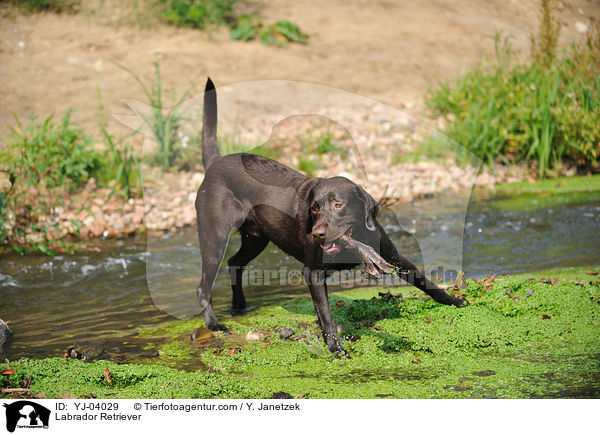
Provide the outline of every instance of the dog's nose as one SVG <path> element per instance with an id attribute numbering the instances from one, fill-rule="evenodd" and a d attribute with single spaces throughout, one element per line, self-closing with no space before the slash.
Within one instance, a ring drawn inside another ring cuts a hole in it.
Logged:
<path id="1" fill-rule="evenodd" d="M 311 233 L 313 237 L 316 241 L 324 241 L 324 240 L 326 236 L 326 231 L 327 229 L 325 225 L 319 225 L 321 226 L 314 227 Z"/>

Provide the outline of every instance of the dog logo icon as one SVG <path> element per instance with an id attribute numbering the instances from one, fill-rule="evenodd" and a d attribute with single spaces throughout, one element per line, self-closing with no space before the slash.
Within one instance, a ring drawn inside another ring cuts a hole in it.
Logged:
<path id="1" fill-rule="evenodd" d="M 48 428 L 50 416 L 50 410 L 34 402 L 25 400 L 21 400 L 8 404 L 2 404 L 6 409 L 6 427 L 9 432 L 14 432 L 16 428 Z"/>

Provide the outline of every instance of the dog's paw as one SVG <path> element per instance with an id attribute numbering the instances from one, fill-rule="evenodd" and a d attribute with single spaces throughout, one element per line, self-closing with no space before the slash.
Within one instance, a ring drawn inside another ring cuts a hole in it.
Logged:
<path id="1" fill-rule="evenodd" d="M 337 342 L 331 343 L 330 342 L 327 346 L 328 351 L 333 354 L 336 358 L 350 358 L 350 355 L 345 351 L 340 343 L 336 341 Z"/>
<path id="2" fill-rule="evenodd" d="M 345 350 L 341 349 L 334 352 L 333 353 L 334 357 L 337 358 L 342 359 L 342 358 L 346 359 L 350 359 L 351 358 L 350 356 Z"/>
<path id="3" fill-rule="evenodd" d="M 248 313 L 252 309 L 245 307 L 242 308 L 238 307 L 232 307 L 234 306 L 230 307 L 229 311 L 232 316 L 244 315 Z"/>
<path id="4" fill-rule="evenodd" d="M 463 308 L 469 306 L 470 304 L 467 300 L 459 299 L 457 303 L 455 305 L 459 308 Z"/>
<path id="5" fill-rule="evenodd" d="M 206 326 L 208 327 L 206 328 L 213 332 L 229 332 L 229 328 L 226 327 L 226 326 L 219 323 L 215 324 Z"/>

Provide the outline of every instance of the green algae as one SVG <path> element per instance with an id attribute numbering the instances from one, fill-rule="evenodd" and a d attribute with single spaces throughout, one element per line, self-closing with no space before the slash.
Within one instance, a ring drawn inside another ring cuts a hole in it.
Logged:
<path id="1" fill-rule="evenodd" d="M 53 398 L 68 393 L 80 396 L 94 394 L 98 397 L 110 397 L 179 398 L 267 398 L 279 390 L 311 398 L 507 398 L 600 397 L 600 278 L 581 267 L 468 281 L 468 286 L 457 291 L 471 303 L 463 309 L 438 304 L 408 287 L 390 289 L 393 295 L 401 293 L 403 297 L 381 297 L 387 290 L 368 288 L 333 293 L 330 297 L 332 312 L 350 359 L 339 359 L 325 352 L 310 297 L 294 298 L 277 305 L 265 306 L 250 314 L 231 318 L 225 322 L 232 332 L 228 335 L 219 333 L 216 340 L 204 346 L 190 338 L 193 329 L 203 326 L 202 320 L 173 320 L 169 326 L 143 332 L 148 339 L 163 338 L 162 343 L 152 343 L 161 352 L 152 364 L 117 364 L 106 361 L 87 363 L 57 358 L 8 362 L 4 367 L 18 367 L 13 374 L 5 377 L 13 386 L 32 375 L 31 392 Z M 285 340 L 279 336 L 281 327 L 294 329 L 294 336 Z M 102 373 L 108 367 L 113 383 L 108 383 Z M 250 331 L 259 339 L 247 339 Z"/>
<path id="2" fill-rule="evenodd" d="M 540 180 L 534 183 L 522 182 L 496 185 L 491 189 L 478 189 L 473 192 L 472 199 L 476 202 L 485 201 L 487 206 L 496 210 L 507 211 L 532 211 L 557 206 L 581 203 L 600 200 L 600 175 L 592 175 L 588 176 L 579 176 Z"/>

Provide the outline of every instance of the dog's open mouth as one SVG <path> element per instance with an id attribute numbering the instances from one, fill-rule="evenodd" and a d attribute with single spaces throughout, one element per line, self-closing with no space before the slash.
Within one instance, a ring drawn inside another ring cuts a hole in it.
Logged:
<path id="1" fill-rule="evenodd" d="M 342 235 L 346 235 L 350 237 L 352 234 L 352 227 L 350 226 L 344 233 L 334 240 L 320 245 L 323 250 L 325 254 L 332 255 L 338 253 L 342 248 L 341 243 L 340 245 L 339 239 Z"/>

